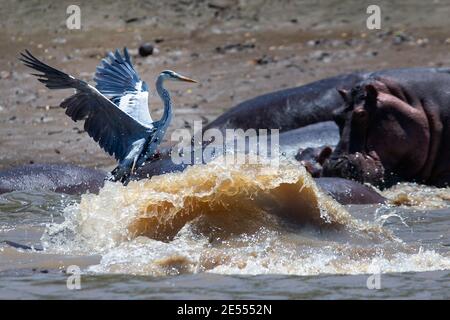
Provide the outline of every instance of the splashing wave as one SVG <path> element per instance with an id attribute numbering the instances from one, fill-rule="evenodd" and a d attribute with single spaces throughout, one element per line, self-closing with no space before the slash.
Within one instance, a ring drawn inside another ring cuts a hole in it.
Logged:
<path id="1" fill-rule="evenodd" d="M 47 252 L 88 254 L 93 252 L 102 256 L 100 264 L 89 267 L 90 272 L 110 272 L 161 275 L 202 272 L 250 274 L 275 273 L 306 275 L 324 273 L 367 273 L 376 269 L 392 271 L 399 270 L 425 270 L 450 268 L 450 259 L 432 251 L 422 251 L 408 247 L 376 223 L 364 222 L 354 218 L 340 205 L 320 191 L 303 167 L 290 163 L 283 163 L 278 167 L 262 164 L 225 166 L 218 162 L 213 162 L 206 165 L 193 166 L 180 173 L 173 173 L 133 182 L 126 186 L 108 182 L 98 195 L 84 195 L 79 203 L 66 208 L 64 223 L 50 225 L 42 239 Z"/>

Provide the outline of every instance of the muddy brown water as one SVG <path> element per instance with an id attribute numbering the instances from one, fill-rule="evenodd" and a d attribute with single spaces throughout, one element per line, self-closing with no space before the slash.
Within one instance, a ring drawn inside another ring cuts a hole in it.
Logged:
<path id="1" fill-rule="evenodd" d="M 209 299 L 266 298 L 270 299 L 425 298 L 449 299 L 450 277 L 449 190 L 413 185 L 400 185 L 384 193 L 390 198 L 389 204 L 380 206 L 341 206 L 320 192 L 304 169 L 292 164 L 282 164 L 279 171 L 264 165 L 227 167 L 212 163 L 205 166 L 195 166 L 182 173 L 163 175 L 150 180 L 131 183 L 126 187 L 111 182 L 97 195 L 70 196 L 58 194 L 34 192 L 14 192 L 0 196 L 0 239 L 22 243 L 44 251 L 16 249 L 4 244 L 0 248 L 1 298 L 116 298 Z M 67 267 L 76 265 L 81 271 L 81 290 L 67 290 Z M 303 224 L 291 223 L 286 211 L 307 218 Z M 285 201 L 295 195 L 296 199 L 286 208 Z"/>

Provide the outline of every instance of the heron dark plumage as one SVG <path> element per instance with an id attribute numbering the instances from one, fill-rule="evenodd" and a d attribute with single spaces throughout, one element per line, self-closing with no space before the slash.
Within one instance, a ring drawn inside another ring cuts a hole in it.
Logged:
<path id="1" fill-rule="evenodd" d="M 156 89 L 164 104 L 164 113 L 160 120 L 154 122 L 150 115 L 148 105 L 148 85 L 142 81 L 133 66 L 127 48 L 123 49 L 123 56 L 117 49 L 114 53 L 109 53 L 97 68 L 94 79 L 96 83 L 95 87 L 88 84 L 88 83 L 47 65 L 36 58 L 27 49 L 19 58 L 24 64 L 40 73 L 34 75 L 50 89 L 76 89 L 76 93 L 64 100 L 60 105 L 74 121 L 85 120 L 84 127 L 87 133 L 107 152 L 118 160 L 118 166 L 113 170 L 111 180 L 125 182 L 134 168 L 141 165 L 153 157 L 170 123 L 172 116 L 172 105 L 169 92 L 162 86 L 165 80 L 192 82 L 196 81 L 170 70 L 162 71 L 156 81 Z"/>

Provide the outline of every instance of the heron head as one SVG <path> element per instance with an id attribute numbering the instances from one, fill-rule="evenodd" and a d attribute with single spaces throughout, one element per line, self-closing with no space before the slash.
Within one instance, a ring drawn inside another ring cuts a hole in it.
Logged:
<path id="1" fill-rule="evenodd" d="M 182 81 L 187 82 L 196 83 L 198 82 L 190 78 L 179 74 L 171 70 L 165 70 L 161 72 L 160 77 L 161 77 L 165 80 L 178 81 Z"/>

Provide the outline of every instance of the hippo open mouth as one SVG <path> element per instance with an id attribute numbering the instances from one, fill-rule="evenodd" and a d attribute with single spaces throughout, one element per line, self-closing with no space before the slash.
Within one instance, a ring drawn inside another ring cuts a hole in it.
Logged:
<path id="1" fill-rule="evenodd" d="M 322 176 L 335 176 L 354 180 L 363 183 L 369 183 L 373 185 L 380 186 L 384 185 L 384 180 L 385 170 L 376 152 L 372 152 L 366 153 L 357 152 L 352 154 L 341 154 L 338 156 L 331 157 L 324 163 Z"/>

